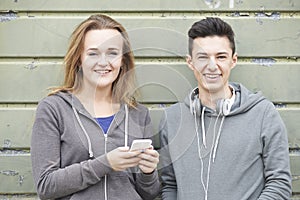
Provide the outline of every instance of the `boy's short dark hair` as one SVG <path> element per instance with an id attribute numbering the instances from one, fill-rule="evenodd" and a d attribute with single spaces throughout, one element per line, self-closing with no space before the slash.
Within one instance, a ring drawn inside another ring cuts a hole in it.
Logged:
<path id="1" fill-rule="evenodd" d="M 200 37 L 215 36 L 224 36 L 228 38 L 229 40 L 232 51 L 232 56 L 235 52 L 235 44 L 234 33 L 230 25 L 224 21 L 219 18 L 212 17 L 208 17 L 206 18 L 201 20 L 194 23 L 188 32 L 189 40 L 188 48 L 190 56 L 191 55 L 192 55 L 193 44 L 193 40 L 196 38 Z"/>

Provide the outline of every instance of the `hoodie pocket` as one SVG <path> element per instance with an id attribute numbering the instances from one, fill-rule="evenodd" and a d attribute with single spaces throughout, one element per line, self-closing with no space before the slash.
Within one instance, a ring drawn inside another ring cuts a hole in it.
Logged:
<path id="1" fill-rule="evenodd" d="M 108 183 L 107 187 L 108 191 L 108 198 L 111 200 L 111 199 L 134 200 L 142 200 L 142 199 L 135 189 L 135 182 L 134 178 L 132 174 L 125 171 L 121 171 L 123 172 L 115 172 L 109 175 L 108 178 Z"/>

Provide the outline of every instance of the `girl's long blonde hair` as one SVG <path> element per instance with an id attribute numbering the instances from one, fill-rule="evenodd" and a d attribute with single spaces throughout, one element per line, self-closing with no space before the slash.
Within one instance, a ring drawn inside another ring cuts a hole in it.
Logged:
<path id="1" fill-rule="evenodd" d="M 112 88 L 112 96 L 113 100 L 119 103 L 125 103 L 132 107 L 136 107 L 136 102 L 134 96 L 135 92 L 135 80 L 134 59 L 128 35 L 124 27 L 119 23 L 113 19 L 108 16 L 100 14 L 96 14 L 91 16 L 78 25 L 72 34 L 70 40 L 70 44 L 64 59 L 65 72 L 64 81 L 63 85 L 59 87 L 53 88 L 49 95 L 54 94 L 58 92 L 71 92 L 80 90 L 82 86 L 82 70 L 80 70 L 81 62 L 81 54 L 84 48 L 84 42 L 87 31 L 93 30 L 114 29 L 120 32 L 123 38 L 123 50 L 122 65 L 119 74 L 117 78 L 113 83 Z"/>

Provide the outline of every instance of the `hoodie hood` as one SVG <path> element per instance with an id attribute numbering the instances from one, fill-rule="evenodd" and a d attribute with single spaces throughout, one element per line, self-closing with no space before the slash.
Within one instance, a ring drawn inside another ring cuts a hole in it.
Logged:
<path id="1" fill-rule="evenodd" d="M 234 115 L 246 112 L 259 102 L 264 100 L 265 98 L 262 94 L 261 92 L 256 92 L 254 93 L 248 90 L 246 87 L 239 83 L 230 82 L 229 85 L 234 89 L 235 93 L 235 100 L 231 108 L 229 115 Z M 193 99 L 192 99 L 195 92 L 193 91 L 198 88 L 196 88 L 192 90 L 192 91 L 184 100 L 184 104 L 191 109 L 191 104 Z M 211 113 L 212 114 L 216 112 L 211 109 L 206 107 L 206 111 Z M 199 117 L 202 113 L 200 112 L 196 112 Z"/>

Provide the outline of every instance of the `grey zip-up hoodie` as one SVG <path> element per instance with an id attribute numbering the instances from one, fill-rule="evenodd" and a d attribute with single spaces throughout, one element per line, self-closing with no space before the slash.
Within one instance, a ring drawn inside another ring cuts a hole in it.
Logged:
<path id="1" fill-rule="evenodd" d="M 105 199 L 112 200 L 127 200 L 153 199 L 158 195 L 160 188 L 157 171 L 155 171 L 151 174 L 143 174 L 136 168 L 120 172 L 113 171 L 106 157 L 106 153 L 118 147 L 124 146 L 125 142 L 125 130 L 128 129 L 128 145 L 130 145 L 134 139 L 143 138 L 151 138 L 153 133 L 148 109 L 138 103 L 137 109 L 128 109 L 126 118 L 126 110 L 123 104 L 120 110 L 115 116 L 110 126 L 106 138 L 102 129 L 97 122 L 85 109 L 77 98 L 71 94 L 60 92 L 60 93 L 47 97 L 40 102 L 37 108 L 36 117 L 33 128 L 31 146 L 31 154 L 33 174 L 38 194 L 41 199 L 103 200 Z M 125 118 L 128 120 L 125 124 Z M 126 123 L 128 127 L 124 127 Z M 89 157 L 93 154 L 93 158 Z"/>
<path id="2" fill-rule="evenodd" d="M 161 122 L 160 132 L 161 142 L 160 158 L 161 162 L 162 196 L 163 200 L 199 200 L 203 199 L 214 200 L 289 200 L 291 193 L 291 178 L 289 162 L 289 154 L 287 136 L 285 127 L 273 104 L 267 100 L 259 93 L 252 93 L 240 84 L 229 83 L 234 88 L 236 97 L 229 116 L 218 116 L 215 110 L 206 107 L 204 112 L 197 110 L 195 115 L 190 112 L 190 95 L 186 98 L 184 103 L 175 104 L 165 110 L 165 117 Z M 206 149 L 203 144 L 202 127 L 206 133 Z"/>

